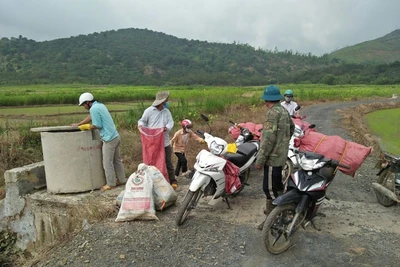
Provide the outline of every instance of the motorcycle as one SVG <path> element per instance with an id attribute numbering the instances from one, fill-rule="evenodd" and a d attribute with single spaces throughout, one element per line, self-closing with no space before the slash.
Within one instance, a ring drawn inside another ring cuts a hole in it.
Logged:
<path id="1" fill-rule="evenodd" d="M 295 140 L 301 138 L 305 135 L 306 131 L 315 128 L 315 124 L 302 123 L 301 126 L 296 124 L 294 133 L 291 138 L 289 143 L 288 156 L 285 164 L 282 169 L 282 181 L 285 187 L 290 176 L 299 166 L 299 163 L 297 162 L 296 155 L 299 149 L 297 145 Z M 236 139 L 235 144 L 239 145 L 254 139 L 255 138 L 259 140 L 261 138 L 262 126 L 255 132 L 250 132 L 247 128 L 244 129 L 245 133 L 239 135 Z M 234 125 L 229 128 L 228 132 L 235 138 L 233 129 L 237 129 L 241 130 L 241 125 L 231 121 L 229 122 Z M 303 120 L 307 117 L 305 116 L 292 116 L 293 119 Z M 294 110 L 297 111 L 302 107 L 298 106 Z"/>
<path id="2" fill-rule="evenodd" d="M 196 162 L 194 166 L 195 172 L 193 176 L 188 190 L 178 210 L 176 217 L 176 225 L 180 226 L 184 223 L 191 210 L 196 207 L 201 197 L 212 196 L 211 200 L 223 197 L 229 208 L 231 209 L 227 196 L 236 196 L 241 192 L 247 183 L 250 175 L 250 167 L 256 158 L 260 148 L 259 142 L 254 140 L 237 146 L 234 144 L 229 144 L 224 140 L 218 137 L 211 135 L 211 128 L 208 123 L 208 119 L 205 115 L 201 114 L 202 117 L 206 122 L 210 129 L 209 133 L 205 132 L 197 131 L 200 135 L 204 136 L 204 139 L 207 144 L 209 151 L 204 149 L 200 151 L 196 157 Z M 228 161 L 239 167 L 239 177 L 241 184 L 239 188 L 234 188 L 234 192 L 226 192 L 225 185 L 226 178 L 223 170 Z M 228 153 L 228 146 L 233 146 L 237 149 L 236 153 Z M 242 131 L 244 135 L 245 130 Z"/>
<path id="3" fill-rule="evenodd" d="M 377 175 L 378 177 L 376 182 L 372 183 L 372 187 L 375 193 L 377 199 L 380 204 L 386 207 L 390 207 L 397 203 L 400 203 L 400 156 L 396 156 L 391 154 L 387 152 L 383 152 L 383 158 L 379 165 L 380 169 Z"/>
<path id="4" fill-rule="evenodd" d="M 276 198 L 272 203 L 276 206 L 266 218 L 262 231 L 263 240 L 266 248 L 271 254 L 279 254 L 290 248 L 295 235 L 300 226 L 305 229 L 308 224 L 319 230 L 313 222 L 319 207 L 323 202 L 326 197 L 325 194 L 328 186 L 330 185 L 334 178 L 338 167 L 350 169 L 350 166 L 341 164 L 337 161 L 312 152 L 304 152 L 300 151 L 296 156 L 299 163 L 299 169 L 293 174 L 288 182 L 287 191 L 282 195 Z"/>
<path id="5" fill-rule="evenodd" d="M 289 144 L 288 156 L 285 165 L 282 170 L 282 174 L 283 184 L 286 185 L 288 180 L 289 179 L 291 174 L 300 167 L 299 163 L 296 156 L 297 155 L 299 151 L 299 147 L 297 144 L 296 139 L 300 139 L 306 134 L 307 130 L 313 129 L 315 128 L 315 124 L 309 124 L 311 125 L 303 124 L 300 126 L 296 124 L 295 123 L 295 128 L 294 133 L 291 138 Z"/>

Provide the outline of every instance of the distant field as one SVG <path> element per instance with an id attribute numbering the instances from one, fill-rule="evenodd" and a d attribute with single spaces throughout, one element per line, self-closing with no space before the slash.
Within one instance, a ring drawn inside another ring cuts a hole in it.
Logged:
<path id="1" fill-rule="evenodd" d="M 43 105 L 76 105 L 80 94 L 87 91 L 93 93 L 96 99 L 104 103 L 115 102 L 135 102 L 152 101 L 157 91 L 169 90 L 171 94 L 171 100 L 201 101 L 211 99 L 219 99 L 224 100 L 229 103 L 236 102 L 249 102 L 249 99 L 259 101 L 264 87 L 244 87 L 190 86 L 159 87 L 129 86 L 110 86 L 77 85 L 45 85 L 23 86 L 0 86 L 0 107 Z M 278 85 L 282 93 L 287 89 L 293 89 L 296 100 L 305 101 L 325 101 L 340 100 L 345 101 L 378 96 L 385 97 L 389 97 L 393 94 L 400 94 L 400 85 L 339 85 L 333 86 L 314 84 L 287 84 L 283 85 Z"/>
<path id="2" fill-rule="evenodd" d="M 52 106 L 30 107 L 6 108 L 0 108 L 0 116 L 16 116 L 20 115 L 31 116 L 37 116 L 56 115 L 60 114 L 79 113 L 87 113 L 89 112 L 82 107 L 77 105 L 65 105 L 61 106 Z M 123 104 L 107 104 L 108 110 L 121 111 L 130 109 L 135 106 L 135 103 L 125 103 Z"/>
<path id="3" fill-rule="evenodd" d="M 131 127 L 136 124 L 144 109 L 150 105 L 158 91 L 170 91 L 170 107 L 176 121 L 186 118 L 195 120 L 201 112 L 209 114 L 217 114 L 224 111 L 226 107 L 237 104 L 253 106 L 262 104 L 261 96 L 265 87 L 244 87 L 190 86 L 153 87 L 149 86 L 112 86 L 74 85 L 40 85 L 18 86 L 0 86 L 0 129 L 16 128 L 21 125 L 29 124 L 35 126 L 66 125 L 80 120 L 89 113 L 83 108 L 77 105 L 80 94 L 87 91 L 93 93 L 96 100 L 105 103 L 120 126 Z M 283 94 L 286 89 L 292 89 L 294 93 L 294 100 L 300 103 L 308 101 L 314 102 L 337 101 L 347 101 L 375 97 L 390 97 L 394 94 L 400 95 L 400 85 L 377 86 L 373 85 L 339 85 L 333 86 L 313 84 L 285 84 L 278 86 Z"/>
<path id="4" fill-rule="evenodd" d="M 373 134 L 379 138 L 380 144 L 383 150 L 391 153 L 396 155 L 400 155 L 400 118 L 400 109 L 387 109 L 370 113 L 365 116 L 367 125 Z"/>

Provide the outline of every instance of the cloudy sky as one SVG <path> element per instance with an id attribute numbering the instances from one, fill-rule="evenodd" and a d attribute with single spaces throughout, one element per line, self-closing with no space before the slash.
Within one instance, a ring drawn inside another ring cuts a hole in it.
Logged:
<path id="1" fill-rule="evenodd" d="M 381 37 L 400 28 L 400 0 L 0 0 L 0 37 L 24 37 L 38 41 L 42 41 L 125 28 L 145 28 L 183 38 L 226 43 L 236 42 L 249 44 L 254 47 L 272 50 L 276 47 L 281 51 L 286 49 L 306 53 L 310 52 L 316 56 L 331 52 L 340 48 Z"/>

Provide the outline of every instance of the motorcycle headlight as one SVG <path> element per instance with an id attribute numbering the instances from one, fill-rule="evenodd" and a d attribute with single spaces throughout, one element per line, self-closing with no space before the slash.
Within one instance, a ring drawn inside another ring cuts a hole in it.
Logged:
<path id="1" fill-rule="evenodd" d="M 300 167 L 304 170 L 313 170 L 321 168 L 325 165 L 326 162 L 318 162 L 318 159 L 308 159 L 303 157 L 302 159 L 301 157 L 300 163 L 299 161 Z"/>
<path id="2" fill-rule="evenodd" d="M 210 145 L 210 152 L 215 155 L 220 155 L 224 149 L 224 146 L 222 145 L 217 144 L 214 140 Z"/>

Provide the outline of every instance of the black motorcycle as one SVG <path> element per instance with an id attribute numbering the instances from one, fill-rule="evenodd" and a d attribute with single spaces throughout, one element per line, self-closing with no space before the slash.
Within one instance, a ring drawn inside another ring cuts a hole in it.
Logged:
<path id="1" fill-rule="evenodd" d="M 378 202 L 382 205 L 386 207 L 392 206 L 397 203 L 400 203 L 400 156 L 396 156 L 386 152 L 383 152 L 383 157 L 379 164 L 380 171 L 377 173 L 378 177 L 376 183 L 372 183 L 372 188 L 374 189 Z"/>
<path id="2" fill-rule="evenodd" d="M 337 161 L 312 152 L 299 152 L 296 156 L 299 163 L 299 169 L 289 179 L 286 193 L 276 198 L 272 203 L 276 206 L 265 220 L 262 233 L 264 243 L 268 251 L 273 254 L 279 254 L 291 247 L 293 239 L 300 225 L 304 228 L 309 224 L 316 228 L 313 222 L 318 210 L 320 204 L 324 201 L 327 188 L 333 180 L 337 171 L 338 167 L 349 168 L 349 166 L 341 164 Z"/>

